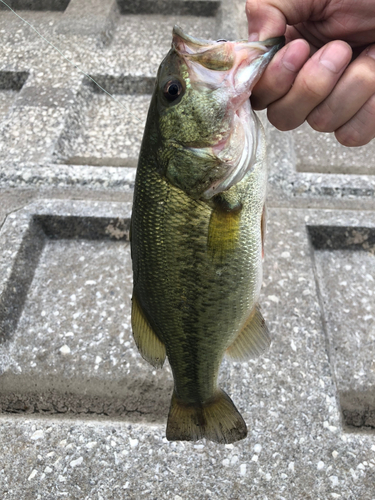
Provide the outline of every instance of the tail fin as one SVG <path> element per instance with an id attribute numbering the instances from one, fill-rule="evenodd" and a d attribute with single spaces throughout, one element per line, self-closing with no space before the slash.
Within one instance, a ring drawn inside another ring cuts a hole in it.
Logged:
<path id="1" fill-rule="evenodd" d="M 173 393 L 168 419 L 166 434 L 167 439 L 171 441 L 184 440 L 189 441 L 193 441 L 204 438 L 220 443 L 231 443 L 243 439 L 247 436 L 247 427 L 242 417 L 229 397 L 224 391 L 218 390 L 217 394 L 209 401 L 203 404 L 183 404 Z"/>

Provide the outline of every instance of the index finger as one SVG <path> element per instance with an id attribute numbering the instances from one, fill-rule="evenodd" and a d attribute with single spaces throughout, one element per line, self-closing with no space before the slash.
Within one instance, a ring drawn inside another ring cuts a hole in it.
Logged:
<path id="1" fill-rule="evenodd" d="M 324 0 L 246 0 L 246 12 L 248 20 L 249 32 L 249 41 L 259 40 L 263 40 L 277 36 L 284 35 L 287 25 L 293 26 L 300 23 L 313 19 L 322 19 L 328 2 Z"/>
<path id="2" fill-rule="evenodd" d="M 249 41 L 266 40 L 264 39 L 280 36 L 285 33 L 286 25 L 286 20 L 281 11 L 261 0 L 246 0 L 246 13 L 248 21 L 249 37 Z"/>
<path id="3" fill-rule="evenodd" d="M 299 39 L 291 42 L 277 53 L 269 64 L 261 78 L 253 90 L 251 100 L 253 109 L 258 110 L 263 109 L 273 102 L 284 96 L 290 89 L 299 71 L 307 60 L 310 54 L 310 48 L 308 42 L 304 40 Z"/>

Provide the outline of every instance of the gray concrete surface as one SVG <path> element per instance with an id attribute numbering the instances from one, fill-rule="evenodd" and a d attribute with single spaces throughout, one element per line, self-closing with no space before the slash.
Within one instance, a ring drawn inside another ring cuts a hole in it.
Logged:
<path id="1" fill-rule="evenodd" d="M 267 126 L 270 171 L 266 252 L 261 306 L 274 339 L 270 351 L 259 360 L 232 364 L 224 360 L 220 374 L 221 386 L 231 395 L 248 424 L 249 436 L 241 442 L 226 446 L 203 441 L 195 443 L 168 443 L 164 435 L 172 384 L 171 369 L 155 370 L 138 355 L 130 331 L 131 264 L 127 240 L 136 160 L 153 79 L 159 62 L 169 46 L 171 27 L 177 22 L 190 34 L 211 38 L 244 35 L 243 2 L 216 1 L 174 2 L 174 15 L 169 15 L 172 2 L 116 2 L 42 0 L 32 3 L 13 2 L 14 7 L 35 8 L 21 13 L 65 54 L 116 96 L 120 105 L 102 93 L 8 11 L 0 10 L 0 351 L 0 498 L 104 500 L 128 498 L 186 499 L 375 499 L 374 258 L 375 239 L 374 144 L 351 151 L 335 144 L 331 136 L 314 133 L 305 126 L 289 135 Z"/>
<path id="2" fill-rule="evenodd" d="M 374 157 L 375 149 L 374 142 L 359 148 L 348 148 L 338 143 L 333 134 L 325 134 L 314 131 L 310 128 L 306 122 L 292 133 L 295 142 L 297 159 L 296 164 L 297 171 L 302 172 L 310 172 L 334 174 L 352 174 L 354 164 L 356 174 L 365 175 L 375 175 L 375 171 L 374 162 L 370 159 Z"/>

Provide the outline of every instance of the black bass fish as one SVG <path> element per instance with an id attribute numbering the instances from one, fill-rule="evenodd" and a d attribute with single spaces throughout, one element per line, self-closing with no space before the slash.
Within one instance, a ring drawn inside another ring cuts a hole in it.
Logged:
<path id="1" fill-rule="evenodd" d="M 249 104 L 251 91 L 267 64 L 283 43 L 283 37 L 262 42 L 206 41 L 187 36 L 176 26 L 173 30 L 172 47 L 160 66 L 148 114 L 137 170 L 131 228 L 131 245 L 134 279 L 132 306 L 132 325 L 135 341 L 142 356 L 155 367 L 161 367 L 167 355 L 174 375 L 174 389 L 168 419 L 166 435 L 169 440 L 195 440 L 204 438 L 221 443 L 231 443 L 247 436 L 246 424 L 229 397 L 217 384 L 219 367 L 225 353 L 233 359 L 242 360 L 261 354 L 270 344 L 270 336 L 258 306 L 262 277 L 262 260 L 264 229 L 264 209 L 267 177 L 264 130 Z"/>

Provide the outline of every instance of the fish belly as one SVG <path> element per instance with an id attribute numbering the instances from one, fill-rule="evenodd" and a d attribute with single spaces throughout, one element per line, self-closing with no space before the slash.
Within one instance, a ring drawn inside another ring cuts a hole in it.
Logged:
<path id="1" fill-rule="evenodd" d="M 265 193 L 252 191 L 259 182 L 260 171 L 243 180 L 239 195 L 243 198 L 241 212 L 239 216 L 235 247 L 216 258 L 208 243 L 213 210 L 206 202 L 194 200 L 168 182 L 150 165 L 141 161 L 137 175 L 132 223 L 132 252 L 134 271 L 134 295 L 153 330 L 165 347 L 174 376 L 176 397 L 188 404 L 203 402 L 212 398 L 217 390 L 218 371 L 224 352 L 233 342 L 257 301 L 261 280 L 261 217 Z M 224 243 L 226 230 L 225 223 L 222 228 Z"/>

